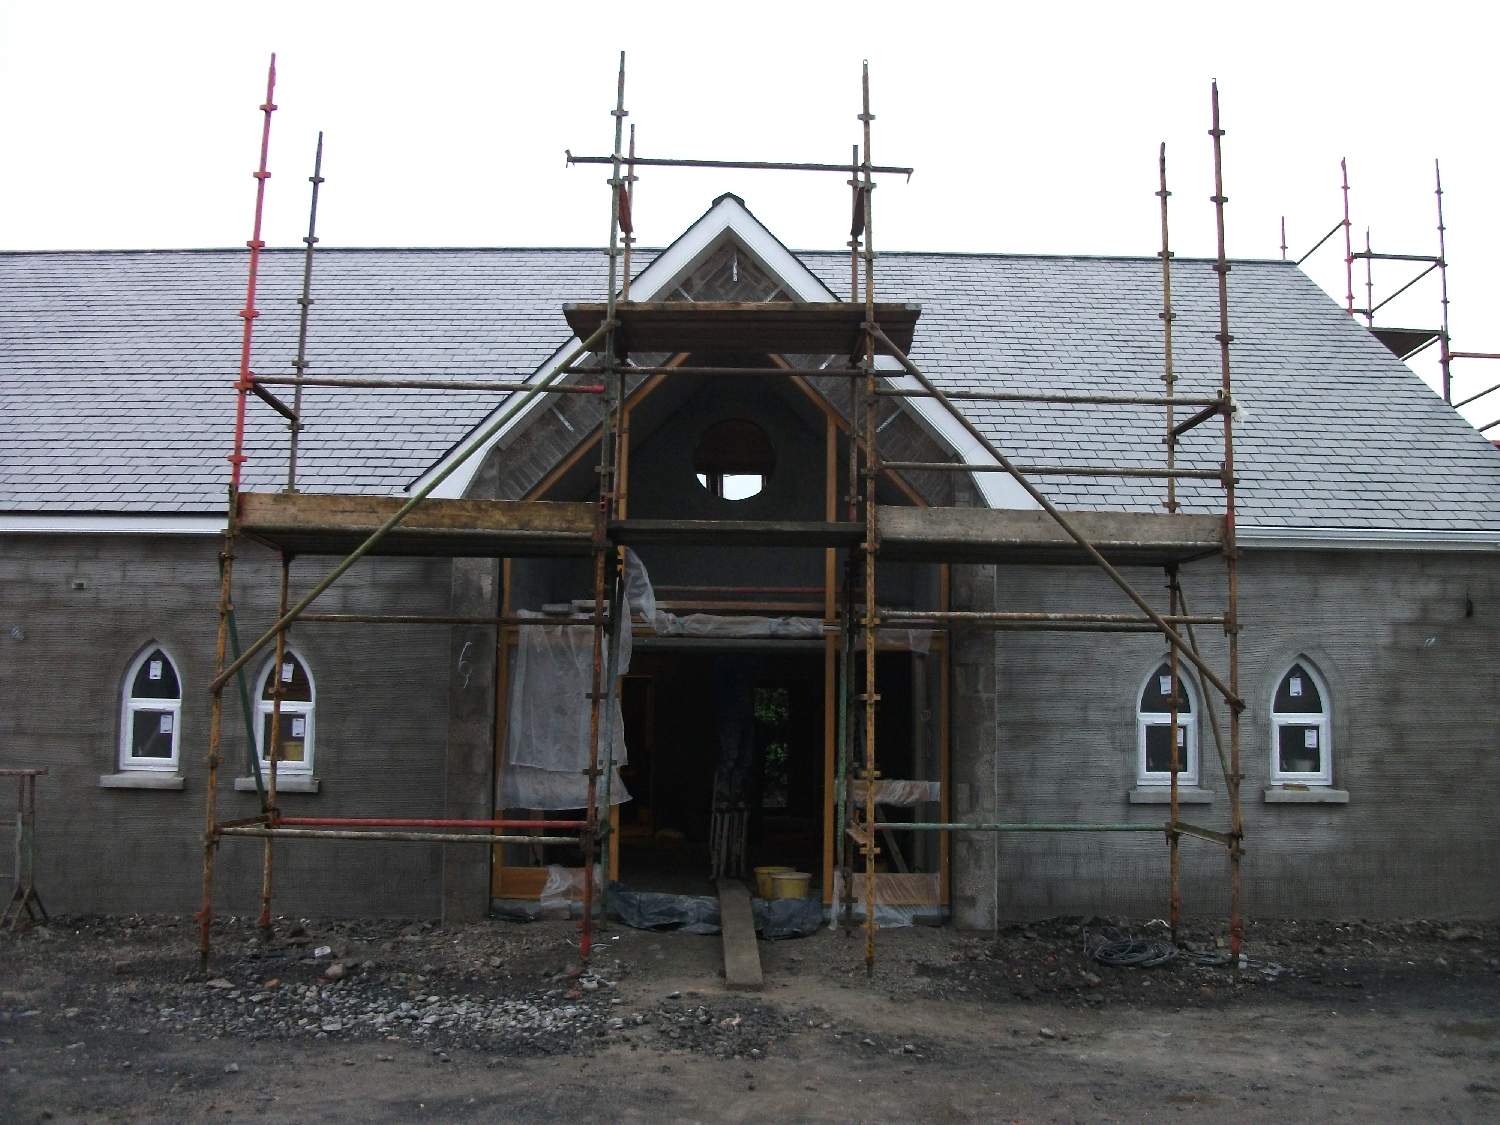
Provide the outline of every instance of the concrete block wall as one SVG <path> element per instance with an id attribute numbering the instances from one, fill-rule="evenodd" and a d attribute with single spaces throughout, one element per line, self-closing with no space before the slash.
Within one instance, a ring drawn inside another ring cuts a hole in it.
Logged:
<path id="1" fill-rule="evenodd" d="M 454 627 L 451 635 L 448 732 L 443 814 L 444 818 L 489 819 L 493 807 L 497 670 L 497 635 L 494 627 Z M 490 848 L 469 844 L 451 844 L 444 847 L 443 892 L 443 919 L 474 922 L 487 916 L 490 899 Z M 495 559 L 454 559 L 452 613 L 477 617 L 499 612 L 500 565 Z"/>
<path id="2" fill-rule="evenodd" d="M 1500 558 L 1485 553 L 1246 551 L 1240 574 L 1243 796 L 1245 834 L 1244 909 L 1250 915 L 1332 917 L 1493 916 L 1500 908 L 1500 891 L 1490 876 L 1500 858 L 1500 815 L 1491 796 L 1500 783 L 1500 703 L 1494 654 L 1500 635 Z M 1159 639 L 1138 635 L 1004 633 L 957 642 L 954 672 L 953 778 L 956 815 L 993 810 L 1002 821 L 1162 822 L 1165 807 L 1127 803 L 1135 781 L 1135 705 L 1142 683 L 1167 650 Z M 1160 836 L 1144 834 L 979 837 L 954 849 L 954 904 L 957 923 L 980 928 L 1004 919 L 1102 913 L 1160 916 L 1165 910 L 1168 856 Z M 1329 686 L 1335 787 L 1349 792 L 1349 804 L 1268 804 L 1271 697 L 1281 676 L 1298 656 L 1310 659 Z M 1126 611 L 1129 605 L 1101 574 L 1085 568 L 1002 568 L 994 574 L 996 609 Z M 1220 914 L 1227 909 L 1227 858 L 1215 845 L 1183 840 L 1183 892 L 1188 913 Z M 1213 805 L 1191 807 L 1183 818 L 1221 830 L 1229 824 L 1227 798 L 1208 727 L 1201 717 L 1202 786 L 1213 794 Z M 1223 563 L 1210 559 L 1184 568 L 1184 585 L 1194 612 L 1219 612 L 1223 604 Z M 1199 642 L 1216 668 L 1224 668 L 1226 646 L 1220 629 L 1199 628 Z M 1161 574 L 1132 571 L 1130 578 L 1166 608 Z M 992 651 L 993 683 L 979 673 L 977 650 Z M 971 582 L 965 608 L 979 608 L 981 579 Z M 992 713 L 993 749 L 978 727 Z"/>
<path id="3" fill-rule="evenodd" d="M 6 535 L 0 546 L 0 765 L 49 767 L 38 785 L 38 878 L 45 904 L 54 912 L 193 912 L 199 905 L 211 676 L 217 630 L 219 537 Z M 305 625 L 291 633 L 314 678 L 317 696 L 315 768 L 321 792 L 281 795 L 286 814 L 439 816 L 444 811 L 452 631 L 443 627 Z M 289 842 L 277 845 L 277 912 L 292 915 L 436 916 L 442 907 L 442 853 L 436 845 Z M 98 778 L 116 770 L 123 678 L 130 661 L 153 640 L 173 656 L 184 688 L 180 736 L 183 791 L 99 788 Z M 317 604 L 322 611 L 447 613 L 453 591 L 448 560 L 371 559 L 360 563 Z M 252 543 L 240 543 L 234 593 L 242 642 L 248 644 L 274 621 L 279 564 L 275 556 Z M 262 852 L 258 840 L 225 841 L 217 858 L 216 911 L 243 914 L 257 912 Z M 221 819 L 252 815 L 258 808 L 255 794 L 234 791 L 233 780 L 248 775 L 246 739 L 237 693 L 226 691 L 219 799 Z M 293 597 L 309 588 L 335 560 L 301 558 L 293 564 Z"/>
<path id="4" fill-rule="evenodd" d="M 975 631 L 952 633 L 951 666 L 950 771 L 950 816 L 960 822 L 994 821 L 996 812 L 997 716 L 995 644 L 992 634 Z M 995 921 L 996 842 L 992 834 L 960 833 L 953 835 L 950 853 L 950 886 L 952 917 L 963 928 L 980 929 L 992 927 Z M 992 566 L 953 566 L 950 573 L 950 603 L 955 610 L 982 612 L 995 610 L 996 568 Z"/>

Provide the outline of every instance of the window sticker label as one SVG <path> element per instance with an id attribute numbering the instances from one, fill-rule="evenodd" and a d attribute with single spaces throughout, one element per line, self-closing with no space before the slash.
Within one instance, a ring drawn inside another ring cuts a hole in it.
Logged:
<path id="1" fill-rule="evenodd" d="M 1185 747 L 1186 743 L 1186 728 L 1179 726 L 1177 729 L 1177 742 L 1180 747 Z"/>
<path id="2" fill-rule="evenodd" d="M 1172 693 L 1172 679 L 1170 675 L 1164 675 L 1159 677 L 1159 694 L 1170 697 Z"/>
<path id="3" fill-rule="evenodd" d="M 305 717 L 293 717 L 291 724 L 291 736 L 294 738 L 301 738 L 305 737 L 306 723 Z"/>
<path id="4" fill-rule="evenodd" d="M 293 662 L 284 662 L 281 667 L 281 678 L 282 682 L 287 683 L 291 682 L 293 678 L 294 666 Z"/>
<path id="5" fill-rule="evenodd" d="M 157 681 L 162 679 L 163 667 L 162 661 L 158 660 L 151 660 L 148 666 L 148 680 Z"/>
<path id="6" fill-rule="evenodd" d="M 1290 678 L 1289 687 L 1289 695 L 1292 697 L 1301 697 L 1303 693 L 1303 686 L 1301 676 L 1294 676 Z"/>
<path id="7" fill-rule="evenodd" d="M 168 734 L 172 733 L 174 726 L 174 716 L 169 713 L 160 715 L 159 728 L 160 733 L 164 734 Z"/>
<path id="8" fill-rule="evenodd" d="M 1304 731 L 1304 744 L 1305 748 L 1317 748 L 1318 744 L 1318 732 L 1316 728 L 1310 728 Z"/>

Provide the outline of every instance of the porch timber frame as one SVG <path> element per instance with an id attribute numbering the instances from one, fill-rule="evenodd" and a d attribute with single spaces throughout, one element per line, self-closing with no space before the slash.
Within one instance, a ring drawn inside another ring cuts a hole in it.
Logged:
<path id="1" fill-rule="evenodd" d="M 1171 930 L 1176 941 L 1179 919 L 1179 841 L 1186 836 L 1225 848 L 1230 870 L 1229 956 L 1240 955 L 1241 779 L 1233 419 L 1218 90 L 1212 92 L 1221 384 L 1214 396 L 1175 396 L 1165 151 L 1160 158 L 1165 393 L 1142 395 L 945 391 L 910 358 L 921 306 L 876 301 L 872 203 L 876 174 L 908 171 L 873 165 L 868 66 L 862 83 L 862 145 L 845 165 L 720 164 L 777 170 L 848 173 L 853 198 L 848 302 L 631 302 L 627 268 L 636 166 L 697 166 L 695 161 L 637 161 L 622 150 L 625 70 L 621 53 L 613 156 L 569 159 L 610 165 L 609 286 L 605 302 L 566 304 L 561 312 L 581 343 L 546 374 L 504 373 L 509 400 L 407 498 L 310 494 L 296 491 L 295 450 L 302 414 L 267 391 L 267 384 L 381 386 L 379 381 L 307 379 L 306 316 L 311 290 L 317 175 L 309 224 L 296 380 L 260 378 L 250 368 L 260 230 L 275 71 L 269 73 L 243 335 L 214 678 L 200 937 L 201 964 L 209 963 L 214 854 L 225 837 L 263 840 L 262 930 L 269 936 L 275 838 L 473 843 L 576 843 L 590 873 L 597 855 L 611 854 L 611 762 L 600 762 L 599 734 L 611 730 L 619 680 L 612 662 L 621 629 L 629 627 L 619 560 L 625 546 L 802 547 L 827 551 L 826 619 L 838 642 L 827 646 L 829 725 L 836 741 L 832 805 L 839 877 L 832 910 L 850 926 L 859 874 L 867 971 L 874 974 L 879 834 L 900 831 L 941 832 L 945 858 L 952 833 L 1162 832 L 1169 847 Z M 593 612 L 576 620 L 594 629 L 587 804 L 582 821 L 287 818 L 275 806 L 282 690 L 274 677 L 267 777 L 262 776 L 243 669 L 259 654 L 273 649 L 279 662 L 293 623 L 519 624 L 520 618 L 312 613 L 317 598 L 366 555 L 487 558 L 572 557 L 593 560 Z M 953 822 L 947 815 L 946 691 L 942 716 L 944 819 L 938 822 L 884 822 L 877 815 L 875 660 L 880 626 L 943 630 L 1156 632 L 1166 640 L 1172 681 L 1170 812 L 1165 824 Z M 641 520 L 626 516 L 627 376 L 663 378 L 833 376 L 849 379 L 847 495 L 835 496 L 837 412 L 828 412 L 828 501 L 825 521 Z M 1121 475 L 1113 465 L 1019 466 L 956 407 L 960 401 L 989 398 L 1015 402 L 1151 405 L 1164 409 L 1165 468 L 1142 473 L 1166 480 L 1165 512 L 1059 510 L 1028 474 Z M 597 441 L 599 500 L 581 503 L 432 498 L 436 488 L 539 397 L 555 393 L 596 393 L 604 408 Z M 1135 607 L 1131 614 L 949 611 L 890 609 L 875 602 L 879 560 L 947 564 L 1092 566 L 1101 570 Z M 1178 706 L 1184 662 L 1202 679 L 1206 712 L 1229 795 L 1230 823 L 1223 832 L 1179 820 Z M 880 457 L 877 418 L 880 397 L 928 397 L 940 406 L 992 460 L 989 464 L 889 462 Z M 1006 473 L 1037 507 L 1023 510 L 891 506 L 877 502 L 877 482 L 910 470 Z M 281 554 L 280 612 L 275 625 L 241 651 L 231 597 L 236 546 L 245 537 Z M 261 803 L 261 815 L 232 823 L 217 820 L 216 801 L 224 689 L 237 681 Z M 287 490 L 275 494 L 241 491 L 245 409 L 254 396 L 288 419 L 292 445 Z M 1227 601 L 1220 613 L 1190 614 L 1178 575 L 1182 564 L 1216 555 L 1227 567 Z M 1210 468 L 1180 467 L 1176 449 L 1186 430 L 1216 420 L 1223 428 L 1223 462 Z M 289 567 L 295 555 L 344 556 L 299 602 L 288 605 Z M 1184 513 L 1175 486 L 1181 478 L 1215 479 L 1223 490 L 1222 514 Z M 1158 610 L 1119 571 L 1124 566 L 1162 567 L 1168 578 L 1168 607 Z M 682 365 L 695 352 L 771 354 L 782 366 L 767 369 Z M 1220 626 L 1228 639 L 1228 662 L 1221 674 L 1199 651 L 1194 625 Z M 588 960 L 595 923 L 594 879 L 585 874 L 580 952 Z M 795 368 L 781 354 L 844 356 L 843 367 Z M 676 355 L 679 366 L 632 367 L 630 352 Z M 838 550 L 847 552 L 840 598 L 834 596 Z M 1210 687 L 1227 709 L 1226 732 L 1209 695 Z M 1175 417 L 1179 405 L 1199 408 L 1185 421 Z"/>

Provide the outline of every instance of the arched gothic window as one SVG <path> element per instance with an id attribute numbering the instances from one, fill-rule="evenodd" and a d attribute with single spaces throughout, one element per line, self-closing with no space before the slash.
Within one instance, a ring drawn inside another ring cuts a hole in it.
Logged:
<path id="1" fill-rule="evenodd" d="M 257 744 L 263 769 L 268 769 L 272 744 L 272 726 L 275 702 L 274 692 L 279 683 L 281 691 L 281 728 L 277 768 L 278 774 L 312 774 L 313 768 L 315 721 L 315 693 L 313 683 L 302 656 L 288 648 L 278 669 L 274 661 L 262 671 L 257 690 L 259 721 L 257 725 Z"/>
<path id="2" fill-rule="evenodd" d="M 1172 707 L 1173 683 L 1170 663 L 1164 660 L 1147 679 L 1138 698 L 1137 723 L 1138 782 L 1143 785 L 1170 784 L 1172 768 Z M 1177 677 L 1178 719 L 1177 727 L 1178 785 L 1197 786 L 1199 777 L 1199 752 L 1195 693 L 1180 664 Z"/>
<path id="3" fill-rule="evenodd" d="M 1305 658 L 1299 658 L 1280 680 L 1272 703 L 1271 726 L 1272 733 L 1271 774 L 1272 782 L 1308 785 L 1332 785 L 1332 770 L 1329 697 L 1325 685 Z"/>
<path id="4" fill-rule="evenodd" d="M 179 676 L 175 664 L 163 649 L 153 643 L 147 646 L 131 664 L 125 677 L 122 708 L 119 768 L 123 770 L 175 771 L 179 765 L 180 725 L 182 695 Z"/>

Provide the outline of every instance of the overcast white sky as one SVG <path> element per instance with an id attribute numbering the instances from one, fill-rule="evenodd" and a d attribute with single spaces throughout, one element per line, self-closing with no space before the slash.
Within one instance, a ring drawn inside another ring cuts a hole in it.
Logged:
<path id="1" fill-rule="evenodd" d="M 1148 255 L 1157 250 L 1156 145 L 1168 142 L 1176 250 L 1185 255 L 1212 252 L 1209 79 L 1218 77 L 1223 99 L 1230 254 L 1278 258 L 1282 215 L 1295 258 L 1340 218 L 1338 159 L 1349 158 L 1357 234 L 1370 226 L 1376 249 L 1435 253 L 1433 158 L 1443 160 L 1455 348 L 1500 352 L 1500 234 L 1492 219 L 1500 162 L 1495 134 L 1497 9 L 1482 3 L 997 4 L 919 3 L 527 3 L 84 3 L 0 0 L 0 249 L 240 246 L 248 236 L 267 55 L 279 52 L 266 233 L 270 244 L 295 244 L 306 226 L 307 182 L 317 130 L 327 132 L 321 232 L 325 245 L 600 245 L 608 233 L 602 168 L 564 168 L 563 151 L 608 152 L 618 50 L 628 51 L 627 103 L 642 155 L 843 161 L 857 135 L 859 62 L 871 60 L 877 161 L 916 166 L 910 185 L 893 178 L 877 193 L 877 248 Z M 637 228 L 643 244 L 668 243 L 721 191 L 734 190 L 792 248 L 837 248 L 845 237 L 847 192 L 840 177 L 648 171 L 637 189 Z M 1388 325 L 1436 325 L 1436 285 L 1425 282 L 1385 310 Z M 1327 246 L 1305 268 L 1342 298 L 1343 252 Z M 1500 362 L 1459 365 L 1459 395 L 1500 380 Z M 1464 412 L 1479 423 L 1500 417 L 1500 394 Z M 1376 300 L 1410 276 L 1387 265 Z"/>

